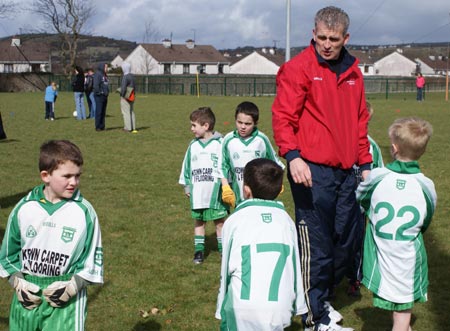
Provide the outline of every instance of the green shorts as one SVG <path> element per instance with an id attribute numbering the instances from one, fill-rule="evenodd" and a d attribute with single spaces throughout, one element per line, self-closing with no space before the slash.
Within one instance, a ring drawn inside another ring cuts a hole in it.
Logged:
<path id="1" fill-rule="evenodd" d="M 410 309 L 414 308 L 413 307 L 415 302 L 426 302 L 427 300 L 427 295 L 425 295 L 416 300 L 412 302 L 406 303 L 395 303 L 384 299 L 375 294 L 373 296 L 373 302 L 374 306 L 385 310 L 394 311 L 402 311 Z"/>
<path id="2" fill-rule="evenodd" d="M 191 215 L 194 220 L 204 221 L 202 222 L 217 220 L 225 217 L 228 215 L 228 211 L 225 209 L 194 209 L 196 210 L 191 210 Z"/>
<path id="3" fill-rule="evenodd" d="M 24 308 L 17 298 L 17 295 L 14 293 L 10 311 L 9 328 L 10 331 L 33 331 L 37 330 L 46 331 L 62 330 L 67 331 L 80 331 L 84 330 L 86 314 L 86 289 L 82 289 L 75 297 L 71 298 L 69 302 L 64 306 L 60 308 L 55 308 L 51 306 L 47 302 L 42 294 L 42 291 L 39 292 L 42 300 L 41 304 L 37 307 L 31 310 Z M 56 277 L 41 277 L 25 275 L 26 280 L 39 286 L 42 290 L 55 281 L 63 281 L 71 279 L 71 275 Z"/>

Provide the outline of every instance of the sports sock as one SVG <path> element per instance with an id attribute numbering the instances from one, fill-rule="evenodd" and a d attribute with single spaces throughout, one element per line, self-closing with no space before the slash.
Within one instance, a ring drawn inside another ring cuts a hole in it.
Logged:
<path id="1" fill-rule="evenodd" d="M 203 253 L 205 246 L 205 236 L 203 236 L 195 235 L 194 238 L 195 252 L 200 251 L 202 251 Z"/>
<path id="2" fill-rule="evenodd" d="M 219 252 L 222 253 L 222 237 L 217 237 L 218 249 Z"/>

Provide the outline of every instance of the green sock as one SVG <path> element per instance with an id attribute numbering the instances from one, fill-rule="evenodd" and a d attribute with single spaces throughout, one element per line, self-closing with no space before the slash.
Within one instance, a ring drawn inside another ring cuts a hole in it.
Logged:
<path id="1" fill-rule="evenodd" d="M 205 248 L 205 236 L 201 236 L 195 235 L 194 239 L 195 251 L 195 252 L 200 251 L 202 251 L 203 252 Z"/>
<path id="2" fill-rule="evenodd" d="M 218 249 L 219 252 L 222 253 L 222 237 L 217 237 Z"/>

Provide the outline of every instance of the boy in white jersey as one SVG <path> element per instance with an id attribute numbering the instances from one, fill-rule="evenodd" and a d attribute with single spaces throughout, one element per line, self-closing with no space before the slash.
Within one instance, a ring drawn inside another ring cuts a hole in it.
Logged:
<path id="1" fill-rule="evenodd" d="M 219 157 L 221 150 L 222 135 L 214 131 L 215 119 L 214 112 L 208 107 L 201 107 L 191 113 L 190 118 L 191 126 L 191 130 L 195 137 L 190 143 L 185 155 L 179 180 L 179 184 L 183 185 L 186 196 L 190 199 L 191 213 L 192 217 L 195 221 L 194 236 L 194 257 L 193 261 L 196 265 L 204 262 L 205 240 L 205 232 L 206 222 L 210 221 L 214 221 L 216 228 L 216 233 L 218 245 L 218 251 L 222 252 L 222 243 L 221 232 L 224 220 L 228 213 L 228 209 L 222 202 L 220 198 L 220 190 L 221 186 L 216 174 L 219 166 Z"/>
<path id="2" fill-rule="evenodd" d="M 432 134 L 432 127 L 427 121 L 414 117 L 397 119 L 388 129 L 394 161 L 383 168 L 373 169 L 369 177 L 358 187 L 357 196 L 369 219 L 364 244 L 363 267 L 363 284 L 374 293 L 373 305 L 393 312 L 393 331 L 410 331 L 411 310 L 415 302 L 423 302 L 427 301 L 428 273 L 427 258 L 422 235 L 429 225 L 436 206 L 436 193 L 433 182 L 422 174 L 417 161 L 424 153 L 428 142 Z"/>
<path id="3" fill-rule="evenodd" d="M 364 213 L 363 214 L 360 223 L 359 231 L 360 235 L 355 238 L 354 243 L 354 262 L 350 269 L 348 274 L 349 282 L 349 286 L 347 291 L 347 295 L 356 297 L 360 296 L 360 290 L 362 274 L 362 250 L 366 221 Z M 369 150 L 372 156 L 372 160 L 371 169 L 379 168 L 384 166 L 381 150 L 375 140 L 368 135 L 370 146 Z M 369 111 L 369 123 L 374 113 L 374 107 L 368 102 L 366 102 L 368 113 Z M 361 175 L 359 168 L 355 164 L 354 168 L 360 183 Z M 339 316 L 334 320 L 338 320 L 343 316 Z"/>
<path id="4" fill-rule="evenodd" d="M 100 228 L 96 214 L 91 204 L 85 200 L 78 189 L 83 159 L 79 148 L 71 142 L 64 140 L 52 140 L 41 145 L 39 161 L 40 176 L 44 184 L 36 187 L 15 206 L 9 217 L 0 253 L 0 277 L 9 277 L 9 282 L 15 291 L 10 311 L 9 330 L 14 331 L 59 330 L 70 331 L 83 331 L 87 313 L 86 298 L 86 286 L 93 283 L 103 284 L 103 257 Z"/>
<path id="5" fill-rule="evenodd" d="M 291 316 L 307 313 L 300 266 L 297 235 L 295 224 L 286 212 L 282 203 L 274 200 L 282 190 L 283 169 L 272 160 L 258 158 L 246 163 L 244 174 L 244 195 L 247 200 L 239 204 L 234 212 L 226 221 L 223 228 L 223 254 L 221 270 L 221 280 L 215 317 L 222 320 L 220 331 L 267 331 L 282 330 L 291 324 Z"/>
<path id="6" fill-rule="evenodd" d="M 259 109 L 253 102 L 242 102 L 236 107 L 235 116 L 236 129 L 225 136 L 222 144 L 221 163 L 220 175 L 222 184 L 222 200 L 229 205 L 233 207 L 238 204 L 243 200 L 243 171 L 246 164 L 250 161 L 256 158 L 265 158 L 273 160 L 284 169 L 284 166 L 278 158 L 267 136 L 256 128 L 259 118 Z M 231 187 L 228 180 L 231 179 Z"/>

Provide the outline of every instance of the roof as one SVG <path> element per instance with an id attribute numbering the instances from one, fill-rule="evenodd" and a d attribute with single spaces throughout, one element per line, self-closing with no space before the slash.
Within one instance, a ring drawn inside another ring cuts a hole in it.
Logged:
<path id="1" fill-rule="evenodd" d="M 12 63 L 30 62 L 39 63 L 45 63 L 49 62 L 50 56 L 50 51 L 48 45 L 31 41 L 27 41 L 19 46 L 12 46 L 11 40 L 7 39 L 7 40 L 0 41 L 0 62 L 5 63 L 11 62 Z"/>
<path id="2" fill-rule="evenodd" d="M 188 48 L 185 44 L 172 44 L 171 47 L 166 47 L 162 44 L 141 44 L 142 47 L 156 60 L 161 63 L 171 63 L 175 62 L 192 63 L 229 63 L 229 60 L 224 57 L 220 52 L 210 45 L 196 45 L 192 48 Z"/>

